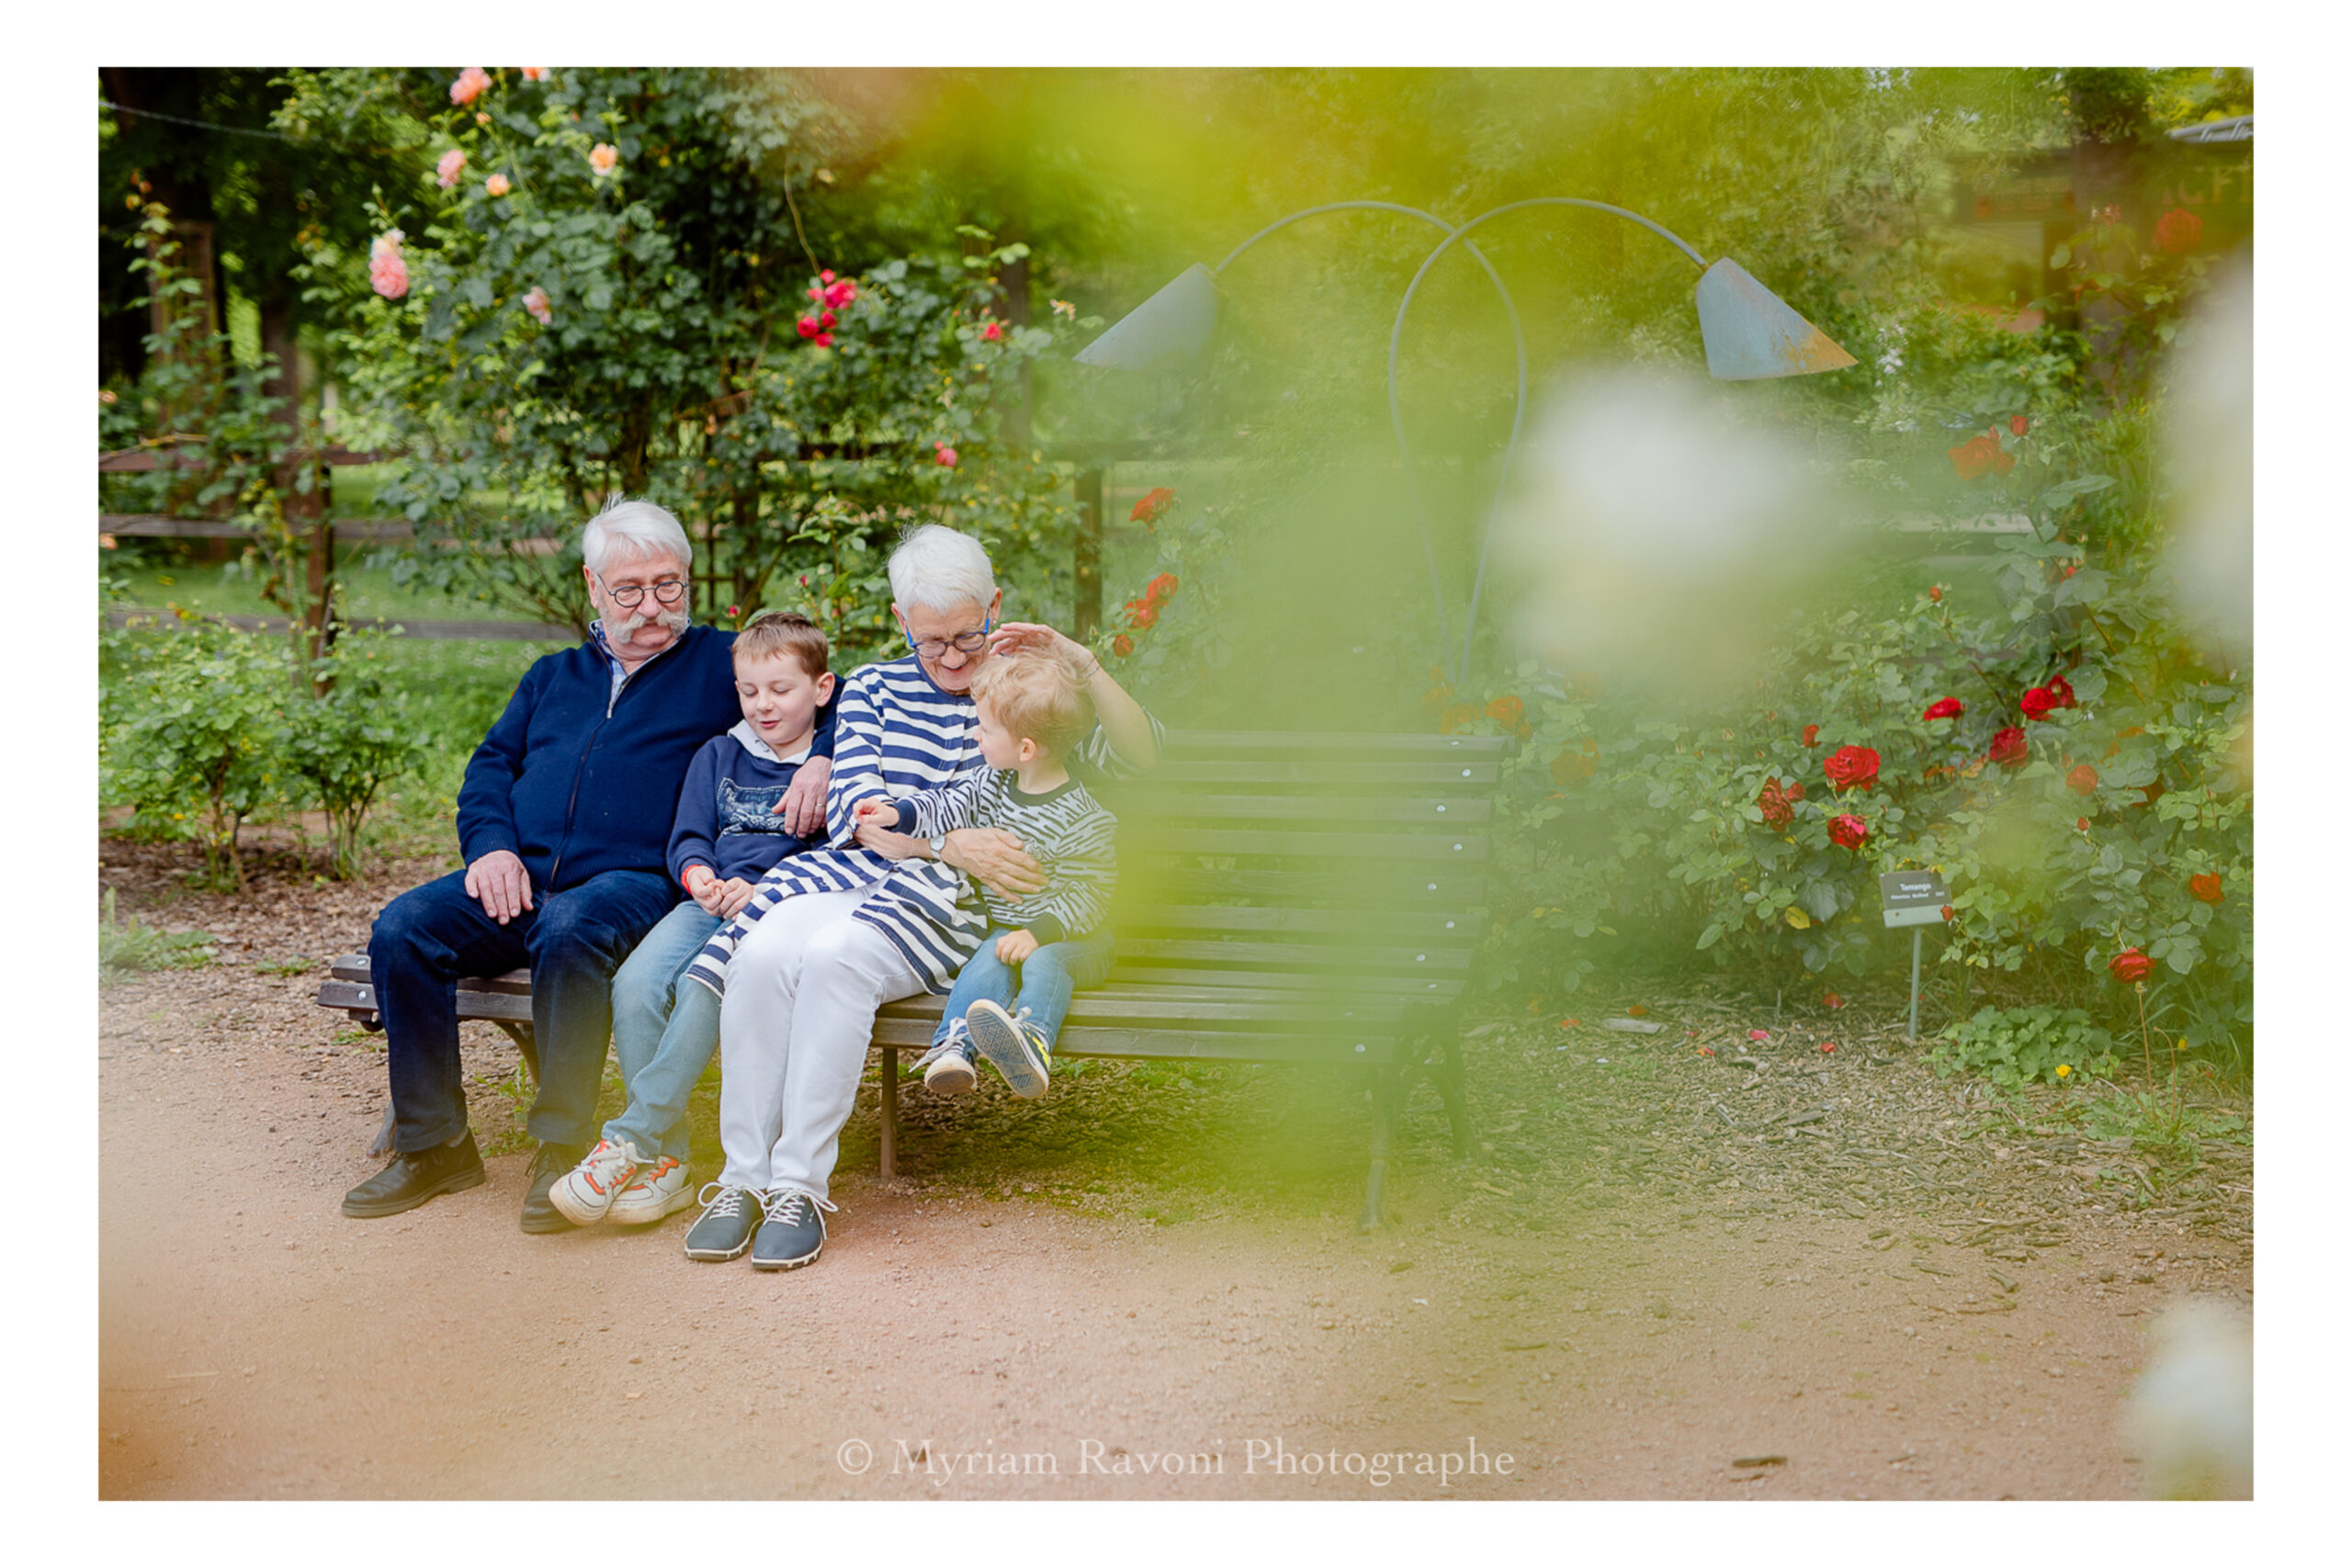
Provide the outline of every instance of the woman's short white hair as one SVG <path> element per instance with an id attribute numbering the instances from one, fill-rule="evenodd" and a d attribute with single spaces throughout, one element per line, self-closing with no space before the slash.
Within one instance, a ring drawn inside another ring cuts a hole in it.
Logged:
<path id="1" fill-rule="evenodd" d="M 923 525 L 908 532 L 892 553 L 888 568 L 894 601 L 901 610 L 921 607 L 945 613 L 971 602 L 986 609 L 997 592 L 992 568 L 985 550 L 977 540 L 944 525 Z"/>
<path id="2" fill-rule="evenodd" d="M 616 495 L 586 525 L 582 545 L 583 559 L 589 570 L 601 574 L 608 564 L 617 558 L 673 558 L 690 569 L 693 561 L 692 543 L 675 517 L 661 505 Z"/>

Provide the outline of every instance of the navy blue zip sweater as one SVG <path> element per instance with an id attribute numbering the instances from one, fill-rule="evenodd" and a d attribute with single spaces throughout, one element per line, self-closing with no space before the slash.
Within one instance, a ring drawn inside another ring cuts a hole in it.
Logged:
<path id="1" fill-rule="evenodd" d="M 731 657 L 733 632 L 695 625 L 662 653 L 637 668 L 616 698 L 609 662 L 594 640 L 536 660 L 469 763 L 458 802 L 457 825 L 462 855 L 468 864 L 494 851 L 508 850 L 522 858 L 537 896 L 574 887 L 608 870 L 626 869 L 665 874 L 668 842 L 687 766 L 703 744 L 741 718 Z M 829 705 L 818 716 L 815 753 L 831 755 L 832 712 Z"/>

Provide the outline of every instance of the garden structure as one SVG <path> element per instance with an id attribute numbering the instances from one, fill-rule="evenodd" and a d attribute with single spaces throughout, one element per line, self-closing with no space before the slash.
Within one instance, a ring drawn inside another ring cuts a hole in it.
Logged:
<path id="1" fill-rule="evenodd" d="M 1425 1075 L 1443 1097 L 1457 1156 L 1466 1150 L 1465 1086 L 1454 1018 L 1481 938 L 1495 788 L 1511 739 L 1504 737 L 1188 731 L 1171 733 L 1154 773 L 1105 795 L 1121 825 L 1117 964 L 1105 985 L 1075 997 L 1056 1055 L 1331 1066 L 1363 1079 L 1374 1103 L 1363 1227 L 1378 1229 L 1391 1136 L 1411 1082 Z M 895 1175 L 899 1052 L 929 1046 L 944 998 L 926 994 L 887 1005 L 876 1019 L 873 1043 L 881 1048 L 881 1172 Z M 530 1054 L 530 975 L 520 972 L 459 984 L 459 1017 L 494 1021 Z M 338 958 L 316 999 L 372 1025 L 376 1009 L 366 954 Z"/>

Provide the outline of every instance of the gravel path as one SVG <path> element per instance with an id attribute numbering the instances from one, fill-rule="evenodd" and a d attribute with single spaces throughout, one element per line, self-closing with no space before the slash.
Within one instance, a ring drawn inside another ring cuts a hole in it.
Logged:
<path id="1" fill-rule="evenodd" d="M 174 853 L 106 841 L 100 880 L 153 923 L 222 938 L 210 966 L 117 980 L 101 994 L 100 1488 L 102 1496 L 2121 1497 L 2142 1490 L 2117 1422 L 2157 1307 L 2190 1294 L 2251 1308 L 2251 1145 L 2209 1141 L 2200 1160 L 2162 1163 L 2067 1125 L 2056 1093 L 2005 1102 L 1934 1077 L 1894 1029 L 1891 996 L 1802 1016 L 1711 992 L 1584 1001 L 1594 1021 L 1639 998 L 1661 1031 L 1639 1037 L 1549 1017 L 1485 1018 L 1468 1034 L 1478 1154 L 1453 1163 L 1433 1093 L 1411 1099 L 1385 1232 L 1356 1235 L 1366 1110 L 1330 1073 L 1093 1065 L 1032 1106 L 993 1090 L 946 1104 L 908 1091 L 900 1179 L 875 1178 L 872 1080 L 846 1134 L 831 1240 L 817 1267 L 779 1277 L 682 1258 L 683 1214 L 651 1233 L 525 1236 L 514 1226 L 527 1155 L 514 1129 L 514 1051 L 489 1026 L 467 1026 L 474 1120 L 492 1172 L 487 1185 L 380 1223 L 338 1216 L 385 1102 L 381 1050 L 309 1000 L 327 957 L 357 947 L 383 898 L 439 868 L 414 861 L 356 887 L 317 883 L 275 859 L 249 901 L 175 893 Z M 696 1164 L 716 1166 L 709 1089 L 696 1100 Z M 176 1179 L 145 1179 L 165 1150 Z"/>

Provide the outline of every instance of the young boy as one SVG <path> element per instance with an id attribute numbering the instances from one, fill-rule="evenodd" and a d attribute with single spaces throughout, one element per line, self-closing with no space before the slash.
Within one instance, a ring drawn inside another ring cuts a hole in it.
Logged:
<path id="1" fill-rule="evenodd" d="M 1076 673 L 1058 656 L 1028 653 L 989 658 L 973 677 L 978 745 L 989 772 L 895 801 L 865 800 L 856 807 L 855 819 L 934 840 L 961 827 L 1001 827 L 1016 834 L 1039 864 L 1046 885 L 1040 892 L 1012 898 L 981 886 L 990 928 L 953 987 L 932 1050 L 916 1065 L 933 1092 L 961 1093 L 975 1089 L 974 1048 L 994 1064 L 1018 1096 L 1035 1100 L 1047 1090 L 1052 1049 L 1075 988 L 1101 984 L 1112 966 L 1114 948 L 1106 916 L 1115 878 L 1114 818 L 1068 773 L 1062 759 L 1091 730 L 1094 714 Z"/>
<path id="2" fill-rule="evenodd" d="M 797 614 L 771 612 L 757 616 L 735 637 L 733 657 L 742 722 L 706 743 L 689 764 L 669 841 L 668 869 L 690 896 L 649 933 L 616 973 L 612 988 L 614 1045 L 629 1098 L 623 1113 L 605 1125 L 602 1140 L 548 1194 L 553 1206 L 573 1224 L 650 1224 L 691 1203 L 685 1108 L 718 1043 L 719 998 L 704 986 L 683 983 L 684 972 L 715 931 L 742 908 L 762 877 L 782 859 L 822 842 L 789 834 L 775 808 L 813 747 L 817 713 L 833 694 L 827 638 L 811 621 Z"/>

